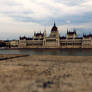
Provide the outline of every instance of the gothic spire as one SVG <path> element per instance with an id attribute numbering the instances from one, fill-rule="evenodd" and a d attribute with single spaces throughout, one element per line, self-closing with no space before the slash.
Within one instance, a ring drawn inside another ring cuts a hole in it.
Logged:
<path id="1" fill-rule="evenodd" d="M 55 20 L 54 22 L 54 26 L 56 26 Z"/>

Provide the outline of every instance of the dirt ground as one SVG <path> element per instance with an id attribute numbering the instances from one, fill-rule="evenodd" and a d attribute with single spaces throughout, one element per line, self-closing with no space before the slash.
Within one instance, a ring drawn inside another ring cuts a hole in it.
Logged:
<path id="1" fill-rule="evenodd" d="M 39 56 L 20 55 L 0 55 L 0 92 L 92 92 L 92 56 L 48 56 L 43 56 L 37 55 Z"/>

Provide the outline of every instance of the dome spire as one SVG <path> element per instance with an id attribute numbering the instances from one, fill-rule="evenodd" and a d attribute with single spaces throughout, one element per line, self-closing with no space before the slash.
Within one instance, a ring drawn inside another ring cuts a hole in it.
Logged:
<path id="1" fill-rule="evenodd" d="M 56 26 L 55 20 L 54 22 L 54 26 Z"/>
<path id="2" fill-rule="evenodd" d="M 53 32 L 55 32 L 59 30 L 57 29 L 55 21 L 54 20 L 54 25 L 51 30 Z"/>

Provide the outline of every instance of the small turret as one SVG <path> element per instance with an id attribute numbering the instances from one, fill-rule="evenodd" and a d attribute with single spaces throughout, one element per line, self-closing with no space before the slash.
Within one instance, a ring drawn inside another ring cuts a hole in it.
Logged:
<path id="1" fill-rule="evenodd" d="M 44 35 L 46 38 L 46 28 L 44 31 Z"/>

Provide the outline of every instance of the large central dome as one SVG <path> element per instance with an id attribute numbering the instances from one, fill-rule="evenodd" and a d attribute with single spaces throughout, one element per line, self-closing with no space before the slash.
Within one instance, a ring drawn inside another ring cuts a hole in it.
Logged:
<path id="1" fill-rule="evenodd" d="M 51 30 L 51 32 L 55 32 L 58 31 L 58 27 L 57 29 L 55 22 L 54 25 Z"/>

